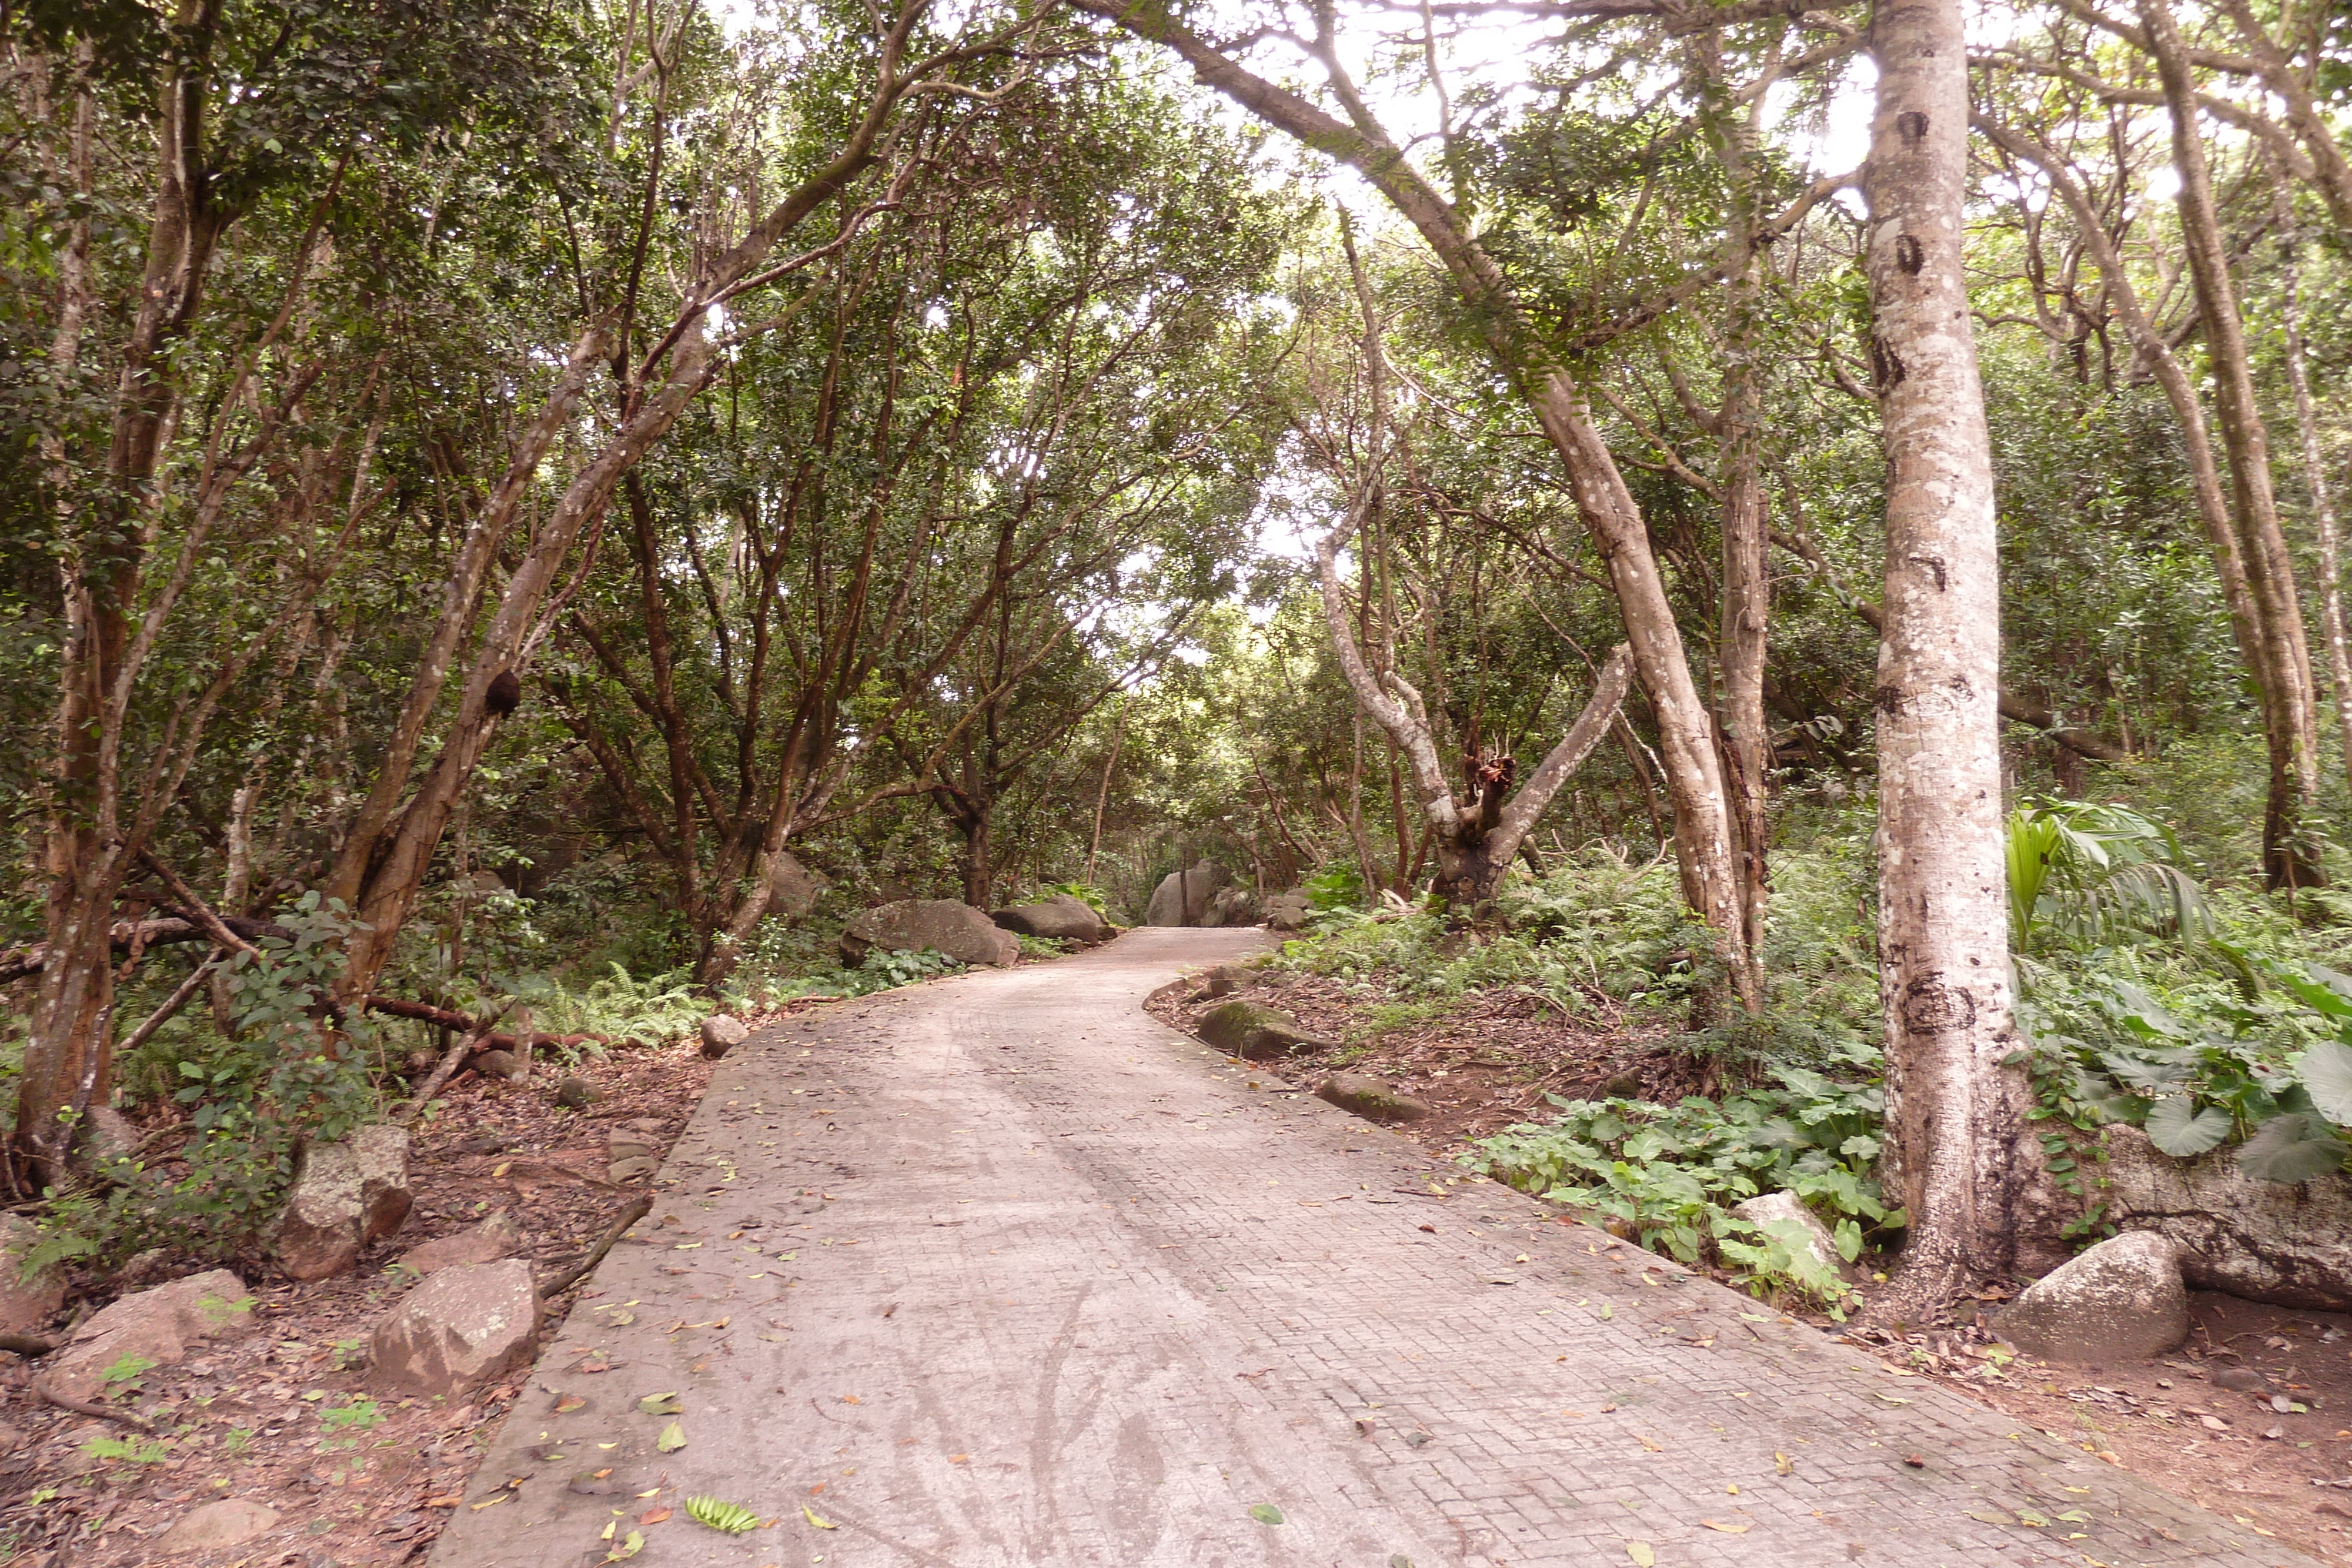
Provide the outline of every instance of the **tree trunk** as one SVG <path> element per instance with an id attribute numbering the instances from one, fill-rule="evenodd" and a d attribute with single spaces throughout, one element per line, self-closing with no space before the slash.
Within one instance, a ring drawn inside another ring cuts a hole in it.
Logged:
<path id="1" fill-rule="evenodd" d="M 2262 644 L 2266 691 L 2275 706 L 2265 726 L 2271 772 L 2263 839 L 2266 880 L 2273 888 L 2320 885 L 2325 880 L 2306 819 L 2315 808 L 2318 785 L 2316 695 L 2291 555 L 2279 521 L 2270 470 L 2267 433 L 2257 403 L 2244 329 L 2238 308 L 2198 120 L 2196 95 L 2174 19 L 2165 0 L 2141 0 L 2140 9 L 2170 110 L 2175 167 L 2180 180 L 2178 206 L 2215 387 L 2215 407 L 2231 474 L 2233 511 Z"/>
<path id="2" fill-rule="evenodd" d="M 1871 215 L 1865 265 L 1874 311 L 1873 354 L 1888 469 L 1883 636 L 1874 698 L 1879 769 L 1879 941 L 1886 1048 L 1888 1176 L 1910 1219 L 1904 1270 L 1878 1310 L 1916 1322 L 1978 1281 L 2009 1273 L 2019 1258 L 2020 1224 L 2041 1174 L 2028 1080 L 2004 1061 L 2021 1046 L 2011 1018 L 1998 716 L 2000 623 L 1990 455 L 1963 271 L 1969 94 L 1960 0 L 1888 0 L 1874 16 L 1871 40 L 1880 73 L 1864 192 Z"/>
<path id="3" fill-rule="evenodd" d="M 2306 363 L 2300 283 L 2300 242 L 2293 216 L 2293 196 L 2283 177 L 2277 198 L 2282 218 L 2284 258 L 2282 272 L 2285 361 L 2295 408 L 2302 465 L 2314 511 L 2324 632 L 2326 642 L 2332 689 L 2348 780 L 2352 780 L 2352 646 L 2348 648 L 2342 592 L 2338 534 Z"/>

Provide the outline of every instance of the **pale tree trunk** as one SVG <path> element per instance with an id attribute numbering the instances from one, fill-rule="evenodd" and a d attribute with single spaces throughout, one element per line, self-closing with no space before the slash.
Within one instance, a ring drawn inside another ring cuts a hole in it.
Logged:
<path id="1" fill-rule="evenodd" d="M 2180 426 L 2199 519 L 2207 538 L 2241 659 L 2260 692 L 2266 737 L 2277 728 L 2280 707 L 2273 695 L 2276 682 L 2236 528 L 2224 491 L 2202 405 L 2192 379 L 2143 306 L 2132 278 L 2090 197 L 2068 163 L 2045 143 L 2018 130 L 1980 121 L 1988 137 L 2011 154 L 2041 168 L 2070 215 L 2106 287 L 2109 299 L 2138 358 L 2157 379 Z"/>
<path id="2" fill-rule="evenodd" d="M 1735 977 L 1748 974 L 1732 817 L 1709 714 L 1695 683 L 1641 513 L 1590 413 L 1584 392 L 1545 345 L 1507 277 L 1460 214 L 1417 170 L 1365 107 L 1327 38 L 1311 46 L 1349 117 L 1344 121 L 1237 64 L 1153 1 L 1077 0 L 1078 6 L 1180 55 L 1202 81 L 1269 124 L 1361 172 L 1416 230 L 1451 277 L 1500 369 L 1509 376 L 1562 464 L 1578 512 L 1608 569 L 1627 632 L 1634 673 L 1656 718 L 1685 901 L 1713 931 Z"/>
<path id="3" fill-rule="evenodd" d="M 2216 411 L 2231 474 L 2233 511 L 2263 653 L 2263 672 L 2276 708 L 2266 727 L 2271 773 L 2263 839 L 2266 880 L 2273 888 L 2320 885 L 2325 880 L 2306 819 L 2316 807 L 2318 764 L 2316 694 L 2290 550 L 2278 517 L 2270 468 L 2267 432 L 2257 403 L 2245 334 L 2235 295 L 2198 120 L 2195 90 L 2173 16 L 2164 0 L 2141 0 L 2140 10 L 2170 111 L 2175 167 L 2180 181 L 2178 207 L 2214 382 Z"/>
<path id="4" fill-rule="evenodd" d="M 1721 461 L 1720 517 L 1722 578 L 1718 659 L 1722 687 L 1720 722 L 1731 820 L 1737 833 L 1737 877 L 1746 974 L 1738 989 L 1751 1012 L 1764 1000 L 1763 951 L 1769 900 L 1769 772 L 1770 757 L 1764 691 L 1769 614 L 1769 509 L 1761 474 L 1761 261 L 1754 237 L 1760 220 L 1754 155 L 1756 125 L 1766 95 L 1752 90 L 1747 109 L 1712 100 L 1706 117 L 1730 194 L 1730 241 L 1725 259 L 1727 291 L 1721 404 L 1712 419 Z M 1706 89 L 1714 99 L 1726 94 L 1718 32 L 1701 34 L 1698 47 Z"/>
<path id="5" fill-rule="evenodd" d="M 2294 220 L 2292 193 L 2282 180 L 2277 197 L 2283 237 L 2283 306 L 2286 368 L 2294 402 L 2305 481 L 2311 497 L 2317 549 L 2323 628 L 2326 641 L 2332 688 L 2348 779 L 2352 782 L 2352 647 L 2348 647 L 2343 602 L 2338 533 L 2307 368 L 2300 287 L 2300 241 Z"/>
<path id="6" fill-rule="evenodd" d="M 2009 1273 L 2020 1260 L 2021 1223 L 2042 1173 L 2028 1080 L 2005 1061 L 2021 1045 L 2011 1015 L 1998 713 L 2000 626 L 1991 462 L 1963 271 L 1969 94 L 1960 0 L 1890 0 L 1874 16 L 1871 38 L 1880 74 L 1864 192 L 1870 213 L 1865 267 L 1874 310 L 1873 355 L 1887 460 L 1884 629 L 1874 695 L 1879 774 L 1879 939 L 1886 1064 L 1888 1177 L 1910 1223 L 1902 1273 L 1876 1311 L 1912 1321 L 1934 1312 L 1975 1281 Z"/>

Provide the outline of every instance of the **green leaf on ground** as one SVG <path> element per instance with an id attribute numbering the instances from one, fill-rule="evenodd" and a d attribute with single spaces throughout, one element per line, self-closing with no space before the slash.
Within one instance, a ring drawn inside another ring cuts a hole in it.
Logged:
<path id="1" fill-rule="evenodd" d="M 652 1415 L 682 1415 L 680 1396 L 676 1391 L 642 1396 L 638 1402 L 638 1407 L 642 1413 Z"/>
<path id="2" fill-rule="evenodd" d="M 688 1441 L 680 1421 L 672 1420 L 661 1432 L 656 1441 L 657 1451 L 664 1453 L 674 1452 L 687 1446 Z"/>
<path id="3" fill-rule="evenodd" d="M 712 1529 L 730 1533 L 744 1533 L 758 1528 L 759 1516 L 752 1511 L 740 1505 L 709 1497 L 688 1497 L 684 1503 L 689 1518 Z"/>
<path id="4" fill-rule="evenodd" d="M 1251 1507 L 1248 1511 L 1250 1517 L 1260 1523 L 1271 1526 L 1282 1525 L 1286 1521 L 1284 1512 L 1276 1505 L 1261 1503 Z"/>

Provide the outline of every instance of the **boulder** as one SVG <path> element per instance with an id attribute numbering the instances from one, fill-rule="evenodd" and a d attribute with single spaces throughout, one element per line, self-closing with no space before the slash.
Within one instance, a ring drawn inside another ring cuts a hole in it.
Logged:
<path id="1" fill-rule="evenodd" d="M 636 1123 L 608 1132 L 608 1179 L 617 1184 L 637 1176 L 650 1176 L 659 1169 L 662 1134 L 656 1123 L 654 1130 L 647 1130 Z"/>
<path id="2" fill-rule="evenodd" d="M 1020 956 L 1016 935 L 995 925 L 984 912 L 957 901 L 909 899 L 867 908 L 847 924 L 838 942 L 843 959 L 855 967 L 871 951 L 917 951 L 932 948 L 961 963 L 1012 967 Z"/>
<path id="3" fill-rule="evenodd" d="M 1239 888 L 1228 888 L 1213 894 L 1199 923 L 1205 927 L 1238 927 L 1258 925 L 1261 919 L 1255 894 L 1249 890 Z"/>
<path id="4" fill-rule="evenodd" d="M 765 915 L 772 917 L 800 918 L 810 914 L 820 895 L 831 886 L 830 880 L 808 869 L 787 851 L 778 856 L 771 874 Z"/>
<path id="5" fill-rule="evenodd" d="M 710 1061 L 722 1059 L 749 1037 L 749 1029 L 739 1019 L 724 1014 L 707 1018 L 700 1027 L 700 1054 Z"/>
<path id="6" fill-rule="evenodd" d="M 2164 1155 L 2137 1128 L 2116 1125 L 2106 1130 L 2109 1218 L 2123 1230 L 2158 1232 L 2180 1244 L 2182 1274 L 2188 1285 L 2282 1306 L 2330 1312 L 2352 1311 L 2352 1249 L 2344 1240 L 2352 1231 L 2352 1174 L 2329 1174 L 2291 1186 L 2248 1176 L 2238 1167 L 2235 1148 L 2224 1148 L 2188 1160 Z"/>
<path id="7" fill-rule="evenodd" d="M 251 1499 L 229 1498 L 199 1506 L 179 1519 L 157 1540 L 154 1549 L 163 1555 L 178 1555 L 225 1549 L 241 1544 L 273 1529 L 280 1521 L 278 1511 Z"/>
<path id="8" fill-rule="evenodd" d="M 1269 929 L 1279 932 L 1297 932 L 1304 929 L 1310 913 L 1310 904 L 1304 891 L 1290 890 L 1269 894 L 1264 902 L 1264 923 Z"/>
<path id="9" fill-rule="evenodd" d="M 252 1298 L 236 1273 L 217 1269 L 120 1299 L 90 1318 L 44 1364 L 42 1375 L 47 1386 L 63 1396 L 87 1402 L 109 1387 L 109 1373 L 133 1358 L 162 1367 L 179 1364 L 195 1343 L 238 1336 L 251 1330 Z"/>
<path id="10" fill-rule="evenodd" d="M 1198 1019 L 1195 1027 L 1200 1039 L 1229 1054 L 1253 1061 L 1270 1061 L 1337 1046 L 1338 1042 L 1311 1033 L 1291 1014 L 1235 998 L 1223 1003 Z"/>
<path id="11" fill-rule="evenodd" d="M 1253 975 L 1239 965 L 1223 964 L 1213 967 L 1193 996 L 1194 1000 L 1213 999 L 1230 996 L 1249 985 Z"/>
<path id="12" fill-rule="evenodd" d="M 540 1307 L 528 1264 L 510 1260 L 442 1269 L 411 1291 L 373 1331 L 369 1387 L 383 1394 L 427 1397 L 456 1395 L 529 1363 Z"/>
<path id="13" fill-rule="evenodd" d="M 528 1078 L 528 1069 L 517 1056 L 504 1050 L 490 1050 L 477 1053 L 469 1059 L 469 1065 L 479 1076 L 510 1082 L 522 1082 Z"/>
<path id="14" fill-rule="evenodd" d="M 1845 1269 L 1832 1230 L 1796 1194 L 1783 1190 L 1757 1196 L 1732 1207 L 1731 1214 L 1763 1228 L 1775 1228 L 1790 1222 L 1801 1229 L 1804 1247 L 1822 1267 L 1843 1274 Z M 1780 1232 L 1784 1240 L 1789 1234 L 1784 1230 Z"/>
<path id="15" fill-rule="evenodd" d="M 39 1240 L 38 1227 L 30 1219 L 13 1215 L 0 1215 L 0 1333 L 37 1334 L 63 1305 L 65 1283 L 61 1273 L 53 1262 L 37 1271 L 29 1282 L 24 1277 L 24 1263 Z"/>
<path id="16" fill-rule="evenodd" d="M 1368 1120 L 1383 1123 L 1418 1121 L 1434 1113 L 1433 1106 L 1399 1092 L 1391 1084 L 1370 1075 L 1344 1071 L 1330 1075 L 1315 1091 L 1317 1097 Z"/>
<path id="17" fill-rule="evenodd" d="M 467 1229 L 426 1242 L 412 1249 L 398 1260 L 398 1266 L 424 1276 L 452 1267 L 488 1263 L 509 1257 L 521 1249 L 525 1239 L 518 1221 L 509 1210 L 498 1210 Z"/>
<path id="18" fill-rule="evenodd" d="M 1057 894 L 1046 901 L 996 910 L 989 916 L 993 924 L 1005 930 L 1039 938 L 1073 940 L 1091 946 L 1110 940 L 1118 933 L 1087 903 L 1068 894 Z"/>
<path id="19" fill-rule="evenodd" d="M 1186 926 L 1202 925 L 1215 894 L 1230 880 L 1223 868 L 1205 860 L 1187 870 L 1170 873 L 1158 884 L 1148 902 L 1144 924 L 1156 926 Z"/>
<path id="20" fill-rule="evenodd" d="M 560 1082 L 556 1097 L 558 1103 L 572 1109 L 584 1109 L 602 1101 L 604 1097 L 604 1092 L 590 1080 L 576 1075 L 564 1077 Z"/>
<path id="21" fill-rule="evenodd" d="M 141 1132 L 123 1113 L 109 1105 L 97 1105 L 86 1112 L 76 1144 L 76 1153 L 84 1160 L 102 1166 L 132 1158 L 142 1139 Z"/>
<path id="22" fill-rule="evenodd" d="M 2142 1359 L 2171 1352 L 2188 1337 L 2189 1323 L 2179 1243 L 2155 1231 L 2126 1232 L 2095 1245 L 2027 1288 L 1999 1317 L 1994 1331 L 2026 1353 L 2047 1360 L 2077 1364 L 2105 1364 Z"/>
<path id="23" fill-rule="evenodd" d="M 296 1281 L 315 1281 L 347 1271 L 355 1266 L 363 1247 L 396 1232 L 412 1207 L 408 1176 L 409 1134 L 404 1128 L 382 1124 L 358 1129 L 340 1142 L 309 1142 L 298 1155 L 292 1192 L 272 1232 L 272 1249 L 281 1268 Z"/>

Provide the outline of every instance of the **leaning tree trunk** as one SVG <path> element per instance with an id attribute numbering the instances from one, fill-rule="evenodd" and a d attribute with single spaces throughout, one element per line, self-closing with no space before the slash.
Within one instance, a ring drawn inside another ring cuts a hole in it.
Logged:
<path id="1" fill-rule="evenodd" d="M 1864 191 L 1871 216 L 1865 266 L 1874 310 L 1873 355 L 1887 461 L 1884 626 L 1874 697 L 1879 768 L 1879 937 L 1885 1039 L 1889 1175 L 1910 1219 L 1904 1270 L 1880 1310 L 1908 1317 L 1944 1305 L 1969 1283 L 2010 1271 L 2019 1256 L 2020 1227 L 2041 1174 L 2027 1079 L 2006 1061 L 2021 1044 L 2011 1019 L 1999 737 L 1999 600 L 1990 455 L 1963 270 L 1969 95 L 1960 0 L 1889 0 L 1874 18 L 1872 40 L 1881 76 Z"/>
<path id="2" fill-rule="evenodd" d="M 2316 807 L 2319 749 L 2316 694 L 2292 558 L 2277 512 L 2266 431 L 2256 399 L 2249 350 L 2219 222 L 2184 47 L 2166 0 L 2141 0 L 2140 9 L 2171 113 L 2175 168 L 2180 180 L 2178 207 L 2213 380 L 2215 408 L 2232 480 L 2232 507 L 2263 647 L 2270 777 L 2263 837 L 2265 877 L 2272 887 L 2319 886 L 2325 880 L 2307 820 Z"/>

